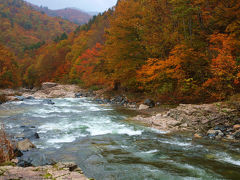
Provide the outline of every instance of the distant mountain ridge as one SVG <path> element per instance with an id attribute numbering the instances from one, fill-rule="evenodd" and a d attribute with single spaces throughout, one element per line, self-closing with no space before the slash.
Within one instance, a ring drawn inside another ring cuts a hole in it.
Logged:
<path id="1" fill-rule="evenodd" d="M 55 10 L 48 9 L 48 7 L 37 6 L 30 3 L 29 3 L 34 9 L 42 13 L 44 13 L 48 15 L 48 16 L 55 17 L 60 17 L 66 20 L 68 20 L 79 25 L 85 24 L 86 23 L 92 18 L 92 14 L 88 13 L 85 12 L 75 8 L 67 8 L 63 9 Z"/>
<path id="2" fill-rule="evenodd" d="M 62 35 L 64 33 L 68 33 L 72 32 L 76 29 L 78 25 L 69 21 L 67 21 L 61 18 L 55 17 L 50 17 L 46 15 L 48 14 L 38 12 L 31 6 L 23 0 L 0 0 L 0 43 L 9 48 L 14 52 L 15 52 L 17 56 L 22 55 L 26 49 L 36 48 L 42 45 L 46 42 L 46 43 L 53 40 L 57 37 Z"/>

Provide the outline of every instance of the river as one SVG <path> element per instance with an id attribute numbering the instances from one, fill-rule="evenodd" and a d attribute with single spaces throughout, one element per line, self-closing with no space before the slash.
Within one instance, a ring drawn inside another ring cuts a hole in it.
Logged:
<path id="1" fill-rule="evenodd" d="M 169 135 L 163 132 L 126 120 L 137 113 L 109 105 L 99 105 L 87 98 L 76 99 L 72 98 L 67 98 L 63 99 L 53 99 L 55 105 L 44 104 L 42 100 L 31 100 L 16 102 L 10 102 L 0 106 L 0 121 L 4 123 L 7 132 L 12 135 L 22 133 L 22 126 L 35 126 L 40 137 L 32 142 L 39 148 L 57 161 L 75 161 L 84 172 L 86 176 L 94 178 L 97 180 L 175 180 L 188 179 L 240 179 L 240 145 L 237 143 L 230 143 L 219 141 L 213 141 L 205 139 L 193 140 L 191 135 L 185 134 L 175 134 Z"/>

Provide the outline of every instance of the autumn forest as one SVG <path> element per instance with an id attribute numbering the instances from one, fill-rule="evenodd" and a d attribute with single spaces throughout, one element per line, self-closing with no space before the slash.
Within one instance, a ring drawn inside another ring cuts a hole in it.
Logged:
<path id="1" fill-rule="evenodd" d="M 240 1 L 236 0 L 119 0 L 116 6 L 111 9 L 92 18 L 88 23 L 79 26 L 71 22 L 55 17 L 50 17 L 45 14 L 35 10 L 22 0 L 0 0 L 0 88 L 11 88 L 24 87 L 31 88 L 39 86 L 43 82 L 49 81 L 67 84 L 77 84 L 83 87 L 93 89 L 107 88 L 111 90 L 120 90 L 126 92 L 141 94 L 153 97 L 161 102 L 186 103 L 211 102 L 223 100 L 232 95 L 240 92 Z"/>

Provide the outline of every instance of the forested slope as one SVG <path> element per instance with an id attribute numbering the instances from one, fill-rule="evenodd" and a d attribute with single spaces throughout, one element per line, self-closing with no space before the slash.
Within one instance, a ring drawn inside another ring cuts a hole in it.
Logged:
<path id="1" fill-rule="evenodd" d="M 24 54 L 24 50 L 33 48 L 38 47 L 45 42 L 52 41 L 56 36 L 60 35 L 65 32 L 69 33 L 75 29 L 77 25 L 68 21 L 58 18 L 50 17 L 35 10 L 25 2 L 21 0 L 0 0 L 0 42 L 6 46 L 10 48 L 15 52 L 18 57 Z"/>
<path id="2" fill-rule="evenodd" d="M 240 2 L 233 0 L 226 1 L 222 0 L 119 0 L 116 7 L 92 19 L 87 25 L 83 25 L 76 29 L 74 33 L 70 33 L 67 37 L 53 43 L 44 45 L 33 54 L 29 59 L 25 59 L 22 63 L 23 84 L 30 87 L 37 85 L 44 81 L 56 81 L 64 83 L 76 83 L 82 86 L 89 87 L 94 89 L 106 87 L 133 93 L 141 93 L 155 98 L 163 102 L 205 102 L 221 100 L 240 91 Z"/>

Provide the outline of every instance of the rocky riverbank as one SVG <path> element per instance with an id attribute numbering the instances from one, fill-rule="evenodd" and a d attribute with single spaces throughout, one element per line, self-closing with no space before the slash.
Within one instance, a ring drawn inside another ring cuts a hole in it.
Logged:
<path id="1" fill-rule="evenodd" d="M 74 163 L 58 163 L 54 165 L 50 165 L 34 167 L 19 167 L 14 163 L 9 164 L 11 165 L 0 166 L 0 180 L 20 179 L 31 180 L 29 179 L 40 180 L 46 179 L 65 180 L 74 180 L 72 179 L 81 180 L 89 180 L 83 174 L 82 170 Z"/>
<path id="2" fill-rule="evenodd" d="M 211 139 L 218 139 L 238 141 L 240 140 L 240 114 L 239 103 L 232 106 L 229 104 L 221 102 L 223 103 L 204 104 L 200 105 L 185 104 L 181 104 L 177 107 L 161 113 L 151 116 L 139 115 L 132 120 L 143 122 L 152 127 L 157 129 L 171 133 L 179 131 L 187 131 L 192 132 L 195 138 L 207 137 Z"/>

